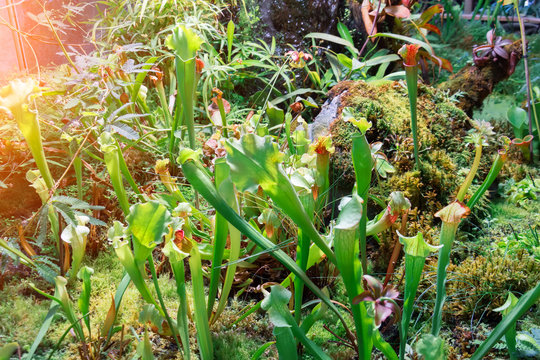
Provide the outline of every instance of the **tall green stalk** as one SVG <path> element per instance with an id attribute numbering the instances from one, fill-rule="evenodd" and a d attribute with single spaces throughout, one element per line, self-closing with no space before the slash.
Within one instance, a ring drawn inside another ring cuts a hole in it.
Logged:
<path id="1" fill-rule="evenodd" d="M 440 218 L 442 222 L 440 237 L 440 243 L 442 246 L 439 251 L 439 257 L 437 269 L 437 286 L 436 299 L 434 309 L 432 328 L 431 334 L 438 337 L 441 327 L 443 306 L 446 298 L 446 281 L 447 275 L 446 271 L 450 261 L 450 252 L 459 225 L 462 219 L 469 214 L 470 209 L 459 201 L 455 201 L 435 214 L 435 216 Z"/>
<path id="2" fill-rule="evenodd" d="M 519 9 L 519 2 L 516 0 L 512 0 L 513 5 L 517 16 L 520 29 L 521 40 L 523 59 L 525 74 L 527 90 L 527 101 L 528 123 L 529 135 L 533 137 L 533 129 L 532 124 L 533 120 L 532 109 L 534 109 L 534 118 L 536 125 L 537 130 L 540 135 L 540 128 L 538 122 L 538 118 L 536 113 L 535 104 L 531 101 L 532 95 L 532 90 L 528 65 L 527 48 L 527 43 L 523 21 L 520 14 Z M 531 141 L 530 146 L 530 154 L 533 155 L 533 146 Z M 508 1 L 503 2 L 506 4 Z"/>
<path id="3" fill-rule="evenodd" d="M 296 258 L 296 262 L 301 269 L 305 272 L 307 269 L 311 240 L 302 229 L 298 229 L 298 238 Z M 304 283 L 300 277 L 294 277 L 294 301 L 295 319 L 298 324 L 300 324 L 301 316 L 301 310 L 303 303 L 303 297 Z M 315 202 L 313 198 L 313 194 L 311 192 L 299 195 L 300 200 L 303 204 L 304 208 L 312 221 L 315 207 Z"/>
<path id="4" fill-rule="evenodd" d="M 206 306 L 202 268 L 200 253 L 196 244 L 194 244 L 191 251 L 189 261 L 190 268 L 192 279 L 192 286 L 194 306 L 194 316 L 199 348 L 202 360 L 209 360 L 214 358 L 212 340 L 210 333 L 207 313 L 206 312 Z"/>
<path id="5" fill-rule="evenodd" d="M 212 267 L 210 274 L 210 281 L 208 293 L 208 307 L 207 311 L 209 319 L 212 313 L 217 294 L 221 272 L 221 266 L 226 245 L 229 229 L 228 222 L 221 214 L 217 213 L 215 219 L 215 224 L 213 250 Z M 224 158 L 216 159 L 215 168 L 215 183 L 217 189 L 229 176 L 229 168 Z"/>
<path id="6" fill-rule="evenodd" d="M 187 126 L 189 141 L 189 145 L 193 150 L 196 146 L 195 140 L 194 117 L 194 105 L 196 101 L 197 67 L 195 56 L 200 47 L 203 42 L 201 38 L 197 36 L 194 31 L 182 25 L 176 27 L 168 37 L 166 41 L 166 45 L 175 52 L 175 60 L 177 76 L 177 96 L 179 96 L 182 105 L 183 119 L 183 125 Z M 171 140 L 174 144 L 174 132 L 177 130 L 173 127 L 171 131 L 172 136 Z"/>
<path id="7" fill-rule="evenodd" d="M 478 170 L 480 163 L 482 152 L 482 143 L 479 142 L 475 144 L 475 157 L 473 163 L 469 172 L 467 176 L 458 193 L 457 198 L 458 201 L 463 202 L 463 201 L 468 190 Z"/>
<path id="8" fill-rule="evenodd" d="M 402 57 L 406 75 L 406 81 L 410 106 L 411 122 L 411 127 L 413 139 L 415 164 L 418 170 L 420 167 L 420 163 L 418 151 L 419 147 L 418 142 L 417 117 L 417 99 L 418 65 L 417 56 L 419 45 L 415 44 L 410 44 L 408 45 L 404 45 L 398 52 Z"/>
<path id="9" fill-rule="evenodd" d="M 368 193 L 371 181 L 371 175 L 373 164 L 370 147 L 364 134 L 358 133 L 353 135 L 352 142 L 352 159 L 355 172 L 357 195 L 363 199 L 368 199 Z M 367 251 L 366 247 L 367 227 L 367 203 L 365 200 L 362 206 L 363 211 L 359 226 L 359 233 L 360 253 L 363 272 L 367 274 Z"/>
<path id="10" fill-rule="evenodd" d="M 334 240 L 334 248 L 337 261 L 337 265 L 343 280 L 351 306 L 356 329 L 358 350 L 361 359 L 370 359 L 373 345 L 373 321 L 368 317 L 365 302 L 353 303 L 353 299 L 363 291 L 362 286 L 362 265 L 360 261 L 360 250 L 359 243 L 357 239 L 358 227 L 362 225 L 363 211 L 363 201 L 358 195 L 353 194 L 352 198 L 343 208 L 336 222 Z"/>
<path id="11" fill-rule="evenodd" d="M 50 196 L 49 192 L 54 189 L 54 180 L 49 169 L 42 144 L 40 129 L 37 113 L 29 109 L 29 103 L 39 90 L 35 81 L 29 78 L 24 81 L 18 80 L 11 81 L 8 85 L 0 89 L 0 111 L 5 111 L 16 120 L 17 124 L 27 143 L 46 188 L 43 187 L 40 196 L 43 204 L 46 204 Z M 53 207 L 49 205 L 48 212 L 48 218 L 54 238 L 56 242 L 57 250 L 59 257 L 62 253 L 60 238 L 60 225 L 57 213 Z"/>
<path id="12" fill-rule="evenodd" d="M 507 154 L 505 149 L 499 150 L 496 158 L 485 180 L 469 200 L 467 203 L 467 208 L 472 209 L 479 200 L 485 193 L 494 181 L 498 175 L 507 158 Z"/>
<path id="13" fill-rule="evenodd" d="M 187 179 L 194 188 L 219 212 L 229 221 L 229 223 L 240 231 L 264 250 L 273 249 L 272 254 L 276 259 L 297 276 L 302 278 L 306 286 L 328 306 L 338 317 L 343 325 L 348 328 L 343 317 L 335 305 L 307 276 L 290 257 L 281 250 L 275 250 L 275 245 L 252 226 L 229 206 L 223 197 L 217 191 L 214 185 L 205 173 L 190 154 L 181 154 L 179 160 L 182 165 L 182 169 Z"/>
<path id="14" fill-rule="evenodd" d="M 517 359 L 516 354 L 516 344 L 517 346 L 516 338 L 517 334 L 515 321 L 511 327 L 506 331 L 505 336 L 506 343 L 510 359 L 513 360 Z M 518 302 L 518 298 L 511 292 L 509 291 L 507 301 L 503 305 L 493 310 L 493 311 L 502 313 L 503 319 L 514 309 Z"/>
<path id="15" fill-rule="evenodd" d="M 98 141 L 101 146 L 101 150 L 104 155 L 105 164 L 121 208 L 126 216 L 129 214 L 130 208 L 128 196 L 123 184 L 119 154 L 118 155 L 119 149 L 116 142 L 113 137 L 109 132 L 105 132 L 100 135 Z"/>
<path id="16" fill-rule="evenodd" d="M 432 246 L 426 243 L 423 238 L 422 233 L 418 233 L 413 237 L 405 237 L 398 232 L 400 243 L 404 244 L 405 260 L 405 290 L 401 324 L 400 325 L 400 351 L 399 356 L 400 360 L 405 360 L 405 354 L 407 339 L 407 335 L 412 315 L 414 302 L 419 283 L 421 279 L 426 259 L 432 251 L 436 251 L 439 247 Z"/>

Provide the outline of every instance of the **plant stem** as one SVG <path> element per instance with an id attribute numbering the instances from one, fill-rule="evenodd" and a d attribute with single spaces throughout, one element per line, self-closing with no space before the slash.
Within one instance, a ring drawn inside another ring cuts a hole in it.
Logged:
<path id="1" fill-rule="evenodd" d="M 363 273 L 367 273 L 366 235 L 367 217 L 367 205 L 368 193 L 371 181 L 371 176 L 373 161 L 370 148 L 365 135 L 359 134 L 354 134 L 352 142 L 352 158 L 356 179 L 357 193 L 363 200 L 363 207 L 362 218 L 359 225 L 359 233 L 360 253 Z"/>
<path id="2" fill-rule="evenodd" d="M 436 301 L 435 301 L 431 335 L 438 336 L 440 331 L 442 318 L 442 311 L 446 296 L 446 278 L 447 274 L 446 271 L 450 261 L 450 254 L 452 246 L 457 230 L 459 223 L 449 223 L 443 222 L 441 229 L 440 240 L 440 244 L 444 246 L 439 251 L 439 255 L 437 271 L 437 284 Z"/>
<path id="3" fill-rule="evenodd" d="M 179 331 L 179 335 L 183 346 L 183 354 L 186 360 L 190 359 L 189 333 L 188 310 L 186 289 L 185 282 L 185 272 L 183 259 L 172 263 L 171 261 L 171 266 L 177 286 L 177 293 L 179 297 L 179 305 L 177 315 L 177 326 Z"/>
<path id="4" fill-rule="evenodd" d="M 412 66 L 404 64 L 406 75 L 406 80 L 409 100 L 410 104 L 411 124 L 411 129 L 413 138 L 414 152 L 415 164 L 417 169 L 420 169 L 420 162 L 418 152 L 418 142 L 417 119 L 417 93 L 418 66 L 416 65 Z"/>
<path id="5" fill-rule="evenodd" d="M 474 206 L 484 194 L 491 185 L 498 175 L 507 158 L 506 151 L 500 150 L 486 178 L 482 184 L 469 200 L 467 203 L 467 207 L 471 210 Z"/>
<path id="6" fill-rule="evenodd" d="M 467 176 L 458 193 L 457 198 L 458 201 L 463 202 L 464 198 L 474 178 L 479 167 L 482 153 L 482 144 L 476 144 L 475 151 L 475 157 L 472 165 L 470 170 Z"/>
<path id="7" fill-rule="evenodd" d="M 408 330 L 412 315 L 415 297 L 422 274 L 426 258 L 426 257 L 405 255 L 405 287 L 403 309 L 400 330 L 400 345 L 399 356 L 400 360 L 405 360 L 405 353 L 407 340 Z"/>
<path id="8" fill-rule="evenodd" d="M 309 238 L 302 229 L 298 229 L 298 238 L 296 262 L 301 269 L 305 272 L 307 271 L 309 252 L 311 242 Z M 303 303 L 303 297 L 304 283 L 300 277 L 294 277 L 294 300 L 295 320 L 299 325 L 301 321 L 301 310 Z M 310 193 L 299 196 L 300 199 L 310 219 L 313 220 L 314 206 L 314 201 L 311 191 Z"/>
<path id="9" fill-rule="evenodd" d="M 202 268 L 200 253 L 196 243 L 194 243 L 189 260 L 190 269 L 192 277 L 192 286 L 194 306 L 194 312 L 195 324 L 197 332 L 197 336 L 200 353 L 202 360 L 209 360 L 214 358 L 212 340 L 209 329 L 208 318 L 206 311 L 206 306 Z"/>
<path id="10" fill-rule="evenodd" d="M 171 318 L 168 313 L 167 309 L 165 305 L 158 281 L 157 276 L 156 270 L 154 264 L 153 256 L 151 254 L 148 258 L 149 267 L 152 275 L 152 278 L 158 299 L 162 309 L 162 311 L 173 334 L 176 344 L 180 350 L 181 346 L 178 340 L 178 336 L 177 329 Z"/>
<path id="11" fill-rule="evenodd" d="M 394 272 L 395 266 L 397 262 L 402 249 L 402 245 L 398 239 L 396 242 L 387 268 L 385 280 L 383 285 L 386 286 L 390 280 Z M 401 221 L 401 225 L 400 232 L 403 236 L 407 234 L 406 230 L 406 226 L 408 218 L 408 211 L 405 211 L 402 216 Z"/>
<path id="12" fill-rule="evenodd" d="M 520 29 L 521 40 L 522 44 L 522 51 L 524 67 L 525 75 L 527 90 L 527 110 L 529 122 L 528 123 L 529 135 L 533 135 L 532 123 L 531 102 L 531 90 L 530 75 L 528 65 L 526 37 L 523 22 L 519 11 L 518 4 L 518 0 L 513 0 L 514 6 L 517 16 Z M 533 144 L 531 141 L 530 148 L 531 159 L 534 159 L 533 152 Z M 540 128 L 536 122 L 537 129 L 540 133 Z M 536 117 L 535 120 L 537 122 Z"/>
<path id="13" fill-rule="evenodd" d="M 228 221 L 220 214 L 218 212 L 215 217 L 214 236 L 212 264 L 212 268 L 210 272 L 210 280 L 208 294 L 208 299 L 207 316 L 210 318 L 212 314 L 213 308 L 217 294 L 221 272 L 221 265 L 229 231 Z M 227 179 L 229 175 L 229 168 L 224 158 L 216 159 L 215 166 L 215 185 L 218 190 L 223 181 Z"/>

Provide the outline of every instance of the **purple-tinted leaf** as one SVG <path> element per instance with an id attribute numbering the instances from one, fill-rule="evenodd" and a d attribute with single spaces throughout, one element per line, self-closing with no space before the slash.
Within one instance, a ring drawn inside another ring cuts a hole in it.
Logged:
<path id="1" fill-rule="evenodd" d="M 375 310 L 374 318 L 376 326 L 378 327 L 391 315 L 393 311 L 392 306 L 388 307 L 384 305 L 385 304 L 379 302 L 375 302 L 374 305 L 374 312 Z"/>
<path id="2" fill-rule="evenodd" d="M 381 297 L 383 289 L 381 282 L 377 279 L 369 275 L 365 275 L 363 276 L 365 287 L 370 290 L 375 299 Z"/>
<path id="3" fill-rule="evenodd" d="M 504 48 L 497 46 L 495 46 L 493 50 L 496 54 L 498 56 L 502 58 L 507 59 L 509 58 L 509 54 L 508 53 Z"/>
<path id="4" fill-rule="evenodd" d="M 487 43 L 491 45 L 494 43 L 495 32 L 494 29 L 489 30 L 486 35 L 487 41 Z"/>
<path id="5" fill-rule="evenodd" d="M 497 45 L 502 47 L 503 46 L 509 45 L 513 43 L 512 40 L 508 39 L 504 39 L 499 41 L 498 40 Z"/>
<path id="6" fill-rule="evenodd" d="M 384 288 L 383 295 L 385 297 L 393 299 L 397 299 L 399 295 L 399 293 L 393 286 L 389 285 Z"/>
<path id="7" fill-rule="evenodd" d="M 411 14 L 409 9 L 406 7 L 402 5 L 393 5 L 391 6 L 386 6 L 384 10 L 388 15 L 393 16 L 397 18 L 409 18 Z"/>
<path id="8" fill-rule="evenodd" d="M 364 292 L 356 296 L 353 300 L 353 304 L 357 304 L 364 301 L 374 301 L 376 300 L 369 291 L 364 291 Z"/>

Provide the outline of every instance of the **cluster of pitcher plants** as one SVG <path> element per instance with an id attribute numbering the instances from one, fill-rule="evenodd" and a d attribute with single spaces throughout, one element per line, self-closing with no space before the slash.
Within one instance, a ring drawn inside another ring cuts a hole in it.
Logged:
<path id="1" fill-rule="evenodd" d="M 51 300 L 50 310 L 30 352 L 30 358 L 45 335 L 55 312 L 61 311 L 71 324 L 61 340 L 71 331 L 79 343 L 82 358 L 97 359 L 116 333 L 124 331 L 116 322 L 125 288 L 132 282 L 146 304 L 141 310 L 139 319 L 145 328 L 137 350 L 144 360 L 153 358 L 146 323 L 161 335 L 171 337 L 186 360 L 193 357 L 189 331 L 190 321 L 195 326 L 199 358 L 214 359 L 211 329 L 228 305 L 237 269 L 252 264 L 260 255 L 269 253 L 291 273 L 280 283 L 263 289 L 264 299 L 239 316 L 237 324 L 259 308 L 266 311 L 276 339 L 261 347 L 252 357 L 259 358 L 269 346 L 275 346 L 281 359 L 296 359 L 305 351 L 317 359 L 330 359 L 323 349 L 307 336 L 312 326 L 328 312 L 333 312 L 347 333 L 339 342 L 355 350 L 360 359 L 370 359 L 375 347 L 389 359 L 405 359 L 411 348 L 410 326 L 419 284 L 423 276 L 426 257 L 437 256 L 437 289 L 430 332 L 415 340 L 417 351 L 427 359 L 444 359 L 444 340 L 439 336 L 442 325 L 447 273 L 453 243 L 460 224 L 494 181 L 505 162 L 510 140 L 505 138 L 489 173 L 475 192 L 469 191 L 485 148 L 494 136 L 490 123 L 476 122 L 465 140 L 475 148 L 475 158 L 455 200 L 435 214 L 442 222 L 438 244 L 428 244 L 421 233 L 406 235 L 409 200 L 400 192 L 391 193 L 383 211 L 370 220 L 369 215 L 371 177 L 376 163 L 366 136 L 372 125 L 352 109 L 342 109 L 342 119 L 356 126 L 351 153 L 356 182 L 353 192 L 340 200 L 339 213 L 332 221 L 322 218 L 323 210 L 333 207 L 330 196 L 330 156 L 335 151 L 329 133 L 312 139 L 299 111 L 292 108 L 284 112 L 270 103 L 265 113 L 250 114 L 242 123 L 229 121 L 230 106 L 218 88 L 208 112 L 214 132 L 203 148 L 197 144 L 197 88 L 205 65 L 199 50 L 211 51 L 194 29 L 177 25 L 165 42 L 172 54 L 172 69 L 156 68 L 157 58 L 151 58 L 133 74 L 111 71 L 103 81 L 122 78 L 125 92 L 117 99 L 104 99 L 104 105 L 120 101 L 116 110 L 97 120 L 84 137 L 68 139 L 78 187 L 78 198 L 57 195 L 60 179 L 53 179 L 43 152 L 38 114 L 33 105 L 37 96 L 47 96 L 47 89 L 38 88 L 33 80 L 15 81 L 0 91 L 0 107 L 16 121 L 28 144 L 38 170 L 29 172 L 28 178 L 42 199 L 41 221 L 49 223 L 60 265 L 53 295 L 34 289 Z M 92 332 L 90 302 L 92 269 L 82 266 L 90 224 L 105 225 L 87 213 L 98 208 L 82 201 L 83 158 L 89 142 L 95 143 L 91 156 L 104 164 L 125 221 L 114 221 L 106 234 L 125 273 L 98 334 Z M 404 250 L 405 280 L 402 294 L 392 285 L 368 273 L 367 238 L 399 227 L 397 234 Z M 156 137 L 164 132 L 168 151 L 154 168 L 166 193 L 151 195 L 140 190 L 125 161 L 123 148 Z M 471 358 L 480 360 L 505 334 L 511 354 L 516 321 L 540 298 L 540 283 L 534 289 L 506 305 L 503 319 Z M 344 312 L 330 297 L 327 290 L 319 288 L 305 273 L 323 261 L 338 268 L 349 301 Z M 417 170 L 422 171 L 416 125 L 417 45 L 406 45 L 402 51 L 411 107 L 411 126 Z M 179 305 L 174 314 L 165 305 L 154 261 L 158 253 L 168 260 L 176 285 Z M 23 264 L 38 270 L 33 246 L 23 241 L 20 251 L 1 238 L 0 246 L 19 258 Z M 400 335 L 399 347 L 394 348 L 384 338 L 380 327 L 387 320 L 397 324 Z M 148 117 L 147 92 L 156 90 L 162 117 Z M 65 286 L 77 283 L 83 284 L 76 307 Z M 312 57 L 290 52 L 290 61 L 304 68 Z M 125 120 L 135 121 L 144 138 L 134 137 L 133 130 L 124 126 Z M 231 64 L 234 24 L 229 23 L 228 60 Z M 180 173 L 194 190 L 188 196 L 175 175 Z M 304 294 L 306 287 L 319 299 L 306 305 Z M 166 95 L 163 73 L 170 77 L 173 91 Z M 147 77 L 155 84 L 153 89 L 142 85 Z M 191 287 L 186 286 L 186 264 L 189 268 Z M 310 106 L 305 99 L 295 106 Z M 126 110 L 141 114 L 122 115 Z"/>

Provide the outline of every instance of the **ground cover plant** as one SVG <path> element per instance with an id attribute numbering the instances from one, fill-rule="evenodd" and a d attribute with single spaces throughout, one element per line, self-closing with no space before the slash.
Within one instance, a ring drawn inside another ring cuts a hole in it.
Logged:
<path id="1" fill-rule="evenodd" d="M 539 36 L 525 34 L 525 8 L 516 2 L 479 1 L 472 15 L 489 13 L 485 20 L 470 20 L 484 33 L 467 48 L 468 64 L 452 75 L 455 41 L 449 22 L 466 29 L 459 4 L 418 2 L 327 2 L 337 16 L 331 28 L 295 29 L 299 42 L 287 45 L 281 26 L 280 2 L 235 1 L 137 0 L 65 5 L 71 11 L 95 5 L 97 16 L 87 36 L 96 48 L 88 54 L 64 47 L 56 27 L 69 21 L 43 9 L 47 24 L 62 48 L 67 64 L 39 69 L 37 74 L 16 74 L 0 88 L 0 301 L 0 359 L 431 359 L 513 359 L 540 355 L 538 304 L 540 287 L 538 104 L 535 71 L 527 45 Z M 526 92 L 505 104 L 503 117 L 479 118 L 478 114 L 497 114 L 484 99 L 505 81 L 521 82 Z M 497 14 L 517 12 L 518 32 L 503 33 Z M 286 7 L 308 6 L 306 13 L 313 14 L 312 4 L 290 1 Z"/>

